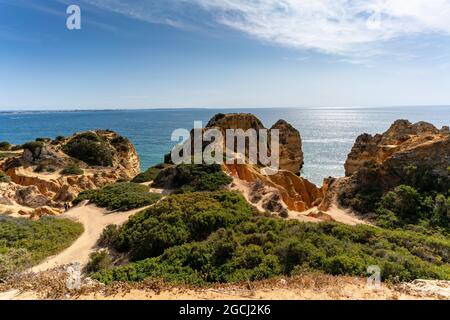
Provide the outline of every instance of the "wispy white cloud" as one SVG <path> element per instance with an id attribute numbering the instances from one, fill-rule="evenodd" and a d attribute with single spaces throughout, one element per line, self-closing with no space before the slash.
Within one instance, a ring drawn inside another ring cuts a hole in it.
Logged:
<path id="1" fill-rule="evenodd" d="M 220 25 L 240 31 L 252 37 L 275 44 L 294 48 L 318 50 L 327 53 L 363 57 L 380 53 L 384 44 L 395 39 L 422 34 L 435 34 L 450 35 L 450 0 L 276 0 L 136 0 L 130 1 L 108 0 L 82 0 L 98 7 L 148 22 L 168 24 L 178 28 L 211 26 Z"/>

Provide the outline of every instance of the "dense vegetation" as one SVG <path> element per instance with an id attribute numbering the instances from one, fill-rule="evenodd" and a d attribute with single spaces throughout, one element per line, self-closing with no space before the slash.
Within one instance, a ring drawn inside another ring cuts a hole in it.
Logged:
<path id="1" fill-rule="evenodd" d="M 75 136 L 66 143 L 63 148 L 63 151 L 70 156 L 85 162 L 90 165 L 97 166 L 112 166 L 112 153 L 106 144 L 99 135 L 93 132 L 87 132 Z"/>
<path id="2" fill-rule="evenodd" d="M 209 165 L 205 164 L 182 164 L 177 167 L 177 174 L 176 178 L 183 191 L 211 191 L 218 190 L 231 183 L 232 179 L 223 172 L 219 164 L 213 164 Z"/>
<path id="3" fill-rule="evenodd" d="M 135 177 L 133 178 L 132 182 L 139 183 L 143 183 L 153 181 L 161 171 L 162 170 L 170 166 L 171 165 L 163 164 L 158 164 L 149 168 L 145 171 L 139 174 Z"/>
<path id="4" fill-rule="evenodd" d="M 80 167 L 74 164 L 71 164 L 62 169 L 60 173 L 63 175 L 82 175 L 84 172 Z"/>
<path id="5" fill-rule="evenodd" d="M 233 181 L 231 178 L 223 172 L 219 164 L 182 164 L 175 167 L 163 170 L 159 173 L 154 182 L 155 186 L 159 186 L 164 185 L 166 177 L 167 170 L 174 170 L 174 174 L 170 173 L 171 187 L 177 189 L 182 192 L 209 191 L 213 191 L 222 189 Z"/>
<path id="6" fill-rule="evenodd" d="M 423 278 L 450 279 L 450 239 L 440 236 L 426 236 L 413 231 L 387 230 L 364 225 L 348 226 L 336 223 L 315 224 L 264 216 L 257 212 L 238 194 L 226 191 L 181 194 L 170 196 L 151 208 L 134 216 L 121 228 L 110 227 L 104 238 L 109 239 L 117 250 L 129 253 L 133 263 L 124 266 L 112 268 L 93 274 L 94 278 L 104 282 L 118 281 L 138 281 L 149 277 L 162 278 L 168 281 L 201 285 L 218 282 L 232 282 L 263 279 L 279 275 L 291 275 L 302 271 L 317 270 L 336 275 L 342 274 L 364 276 L 369 265 L 381 266 L 383 280 L 395 281 Z"/>
<path id="7" fill-rule="evenodd" d="M 0 151 L 7 151 L 11 150 L 11 145 L 10 143 L 6 141 L 2 141 L 1 143 L 0 141 Z"/>
<path id="8" fill-rule="evenodd" d="M 129 210 L 146 206 L 156 202 L 161 198 L 161 194 L 149 193 L 149 187 L 135 183 L 121 182 L 95 190 L 87 190 L 80 193 L 73 203 L 77 204 L 84 200 L 88 200 L 98 205 L 98 206 L 107 208 L 113 210 Z"/>
<path id="9" fill-rule="evenodd" d="M 159 255 L 168 247 L 182 244 L 186 242 L 204 240 L 213 231 L 242 222 L 251 216 L 252 209 L 242 197 L 232 192 L 222 192 L 208 193 L 199 193 L 175 195 L 164 199 L 157 205 L 133 216 L 124 226 L 118 235 L 114 244 L 117 249 L 122 252 L 129 251 L 132 260 L 138 260 Z"/>
<path id="10" fill-rule="evenodd" d="M 81 224 L 66 219 L 48 218 L 42 218 L 38 221 L 34 221 L 27 219 L 20 219 L 2 216 L 0 219 L 0 280 L 12 273 L 21 271 L 25 268 L 30 267 L 40 262 L 45 258 L 61 251 L 67 247 L 83 232 L 83 228 Z"/>
<path id="11" fill-rule="evenodd" d="M 364 180 L 369 182 L 355 189 L 347 190 L 339 195 L 340 201 L 344 206 L 348 206 L 363 214 L 371 214 L 380 226 L 390 228 L 419 226 L 446 234 L 450 233 L 450 167 L 447 176 L 437 175 L 429 168 L 419 168 L 412 166 L 404 167 L 402 174 L 402 184 L 394 187 L 389 190 L 384 190 L 381 185 L 379 179 L 378 167 L 366 163 L 367 175 Z"/>
<path id="12" fill-rule="evenodd" d="M 22 145 L 21 148 L 25 150 L 29 150 L 33 154 L 44 145 L 42 141 L 30 141 L 32 142 L 28 142 Z"/>
<path id="13" fill-rule="evenodd" d="M 90 259 L 87 265 L 86 266 L 86 271 L 91 272 L 96 272 L 107 269 L 112 266 L 113 262 L 107 250 L 103 249 L 103 250 L 96 251 L 90 254 Z"/>

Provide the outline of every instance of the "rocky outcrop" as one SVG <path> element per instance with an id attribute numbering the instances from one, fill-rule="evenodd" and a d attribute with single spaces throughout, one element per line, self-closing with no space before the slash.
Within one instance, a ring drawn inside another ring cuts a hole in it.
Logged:
<path id="1" fill-rule="evenodd" d="M 0 168 L 10 177 L 12 183 L 0 185 L 0 201 L 4 204 L 12 205 L 17 204 L 24 207 L 32 208 L 34 213 L 45 213 L 47 210 L 40 210 L 41 207 L 62 208 L 66 202 L 70 202 L 82 191 L 89 189 L 95 189 L 115 182 L 120 179 L 131 179 L 139 173 L 139 158 L 135 149 L 129 140 L 112 131 L 98 130 L 85 133 L 80 133 L 68 138 L 51 141 L 43 141 L 26 144 L 22 154 L 8 159 L 0 164 Z M 102 167 L 90 165 L 81 160 L 70 156 L 65 153 L 65 147 L 72 139 L 76 139 L 83 135 L 94 136 L 111 155 L 111 165 Z M 75 165 L 83 169 L 83 174 L 77 175 L 64 175 L 60 172 L 68 165 Z"/>
<path id="2" fill-rule="evenodd" d="M 234 178 L 252 183 L 258 181 L 268 187 L 275 189 L 277 193 L 279 193 L 281 199 L 288 209 L 291 210 L 300 212 L 305 211 L 319 204 L 322 200 L 323 194 L 322 190 L 306 179 L 299 177 L 290 171 L 284 170 L 280 170 L 277 174 L 269 176 L 262 175 L 254 166 L 246 164 L 235 164 L 231 165 L 226 165 L 225 170 L 229 172 Z"/>
<path id="3" fill-rule="evenodd" d="M 288 216 L 288 210 L 299 211 L 305 211 L 321 201 L 322 193 L 314 184 L 305 179 L 299 177 L 303 162 L 302 142 L 300 134 L 297 130 L 284 120 L 278 120 L 270 130 L 279 130 L 280 153 L 279 170 L 275 175 L 267 176 L 261 174 L 260 169 L 257 165 L 235 163 L 224 165 L 223 169 L 234 177 L 249 184 L 252 195 L 249 201 L 260 206 L 259 209 L 277 213 L 281 216 Z M 254 129 L 259 135 L 259 130 L 266 129 L 262 123 L 256 116 L 247 113 L 217 114 L 209 121 L 204 129 L 194 129 L 190 132 L 192 137 L 198 130 L 215 129 L 220 130 L 225 139 L 227 129 L 240 129 L 244 131 Z M 172 168 L 164 171 L 155 179 L 154 184 L 159 187 L 171 188 L 167 181 L 171 181 L 176 168 Z M 203 149 L 210 143 L 203 141 Z M 248 159 L 248 145 L 244 157 Z M 224 139 L 213 143 L 225 143 Z M 270 138 L 267 146 L 270 151 Z"/>
<path id="4" fill-rule="evenodd" d="M 420 122 L 413 124 L 406 120 L 398 120 L 383 134 L 370 135 L 364 134 L 358 137 L 351 151 L 345 164 L 346 176 L 333 183 L 332 187 L 325 197 L 322 207 L 326 207 L 329 201 L 328 193 L 339 194 L 340 203 L 346 206 L 351 206 L 358 210 L 367 213 L 373 210 L 374 202 L 370 197 L 382 194 L 402 184 L 409 185 L 420 190 L 432 190 L 438 192 L 447 192 L 450 188 L 450 133 L 447 126 L 439 130 L 431 124 L 424 122 Z"/>
<path id="5" fill-rule="evenodd" d="M 62 214 L 63 212 L 62 210 L 53 208 L 47 206 L 43 206 L 32 210 L 19 210 L 18 215 L 28 216 L 32 219 L 38 219 L 43 216 L 56 216 Z"/>
<path id="6" fill-rule="evenodd" d="M 300 134 L 297 130 L 284 120 L 279 120 L 274 124 L 270 130 L 275 129 L 279 130 L 280 154 L 280 161 L 279 165 L 280 169 L 287 170 L 299 175 L 303 164 L 302 140 Z M 243 113 L 239 114 L 234 113 L 230 114 L 217 114 L 207 124 L 206 128 L 218 128 L 224 132 L 228 129 L 241 129 L 245 131 L 249 129 L 253 129 L 257 131 L 265 128 L 261 121 L 255 116 L 251 114 Z"/>
<path id="7" fill-rule="evenodd" d="M 299 131 L 294 128 L 288 123 L 284 120 L 279 120 L 272 126 L 271 130 L 275 129 L 279 130 L 280 148 L 280 168 L 286 170 L 299 174 L 301 169 L 303 166 L 303 152 L 301 147 L 302 143 L 301 137 Z"/>
<path id="8" fill-rule="evenodd" d="M 431 124 L 424 122 L 420 122 L 413 124 L 406 120 L 398 120 L 384 133 L 373 136 L 368 134 L 364 134 L 358 137 L 349 155 L 345 164 L 346 176 L 351 176 L 370 162 L 375 165 L 379 165 L 384 164 L 393 167 L 397 167 L 403 164 L 408 165 L 425 165 L 429 167 L 434 167 L 436 171 L 441 171 L 442 175 L 447 173 L 447 168 L 450 164 L 449 146 L 450 136 L 448 126 L 439 130 Z"/>
<path id="9" fill-rule="evenodd" d="M 230 129 L 241 129 L 245 131 L 249 129 L 256 129 L 254 130 L 264 129 L 264 125 L 262 123 L 257 117 L 252 114 L 246 113 L 233 113 L 229 114 L 217 114 L 207 123 L 206 128 L 219 128 L 223 130 Z"/>

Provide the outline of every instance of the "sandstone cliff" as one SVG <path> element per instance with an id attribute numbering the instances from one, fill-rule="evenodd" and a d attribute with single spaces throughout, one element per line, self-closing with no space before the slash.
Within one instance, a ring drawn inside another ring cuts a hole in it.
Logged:
<path id="1" fill-rule="evenodd" d="M 450 189 L 450 132 L 448 127 L 438 129 L 430 123 L 420 122 L 413 124 L 406 120 L 396 120 L 385 133 L 373 135 L 365 134 L 358 137 L 345 163 L 346 177 L 330 181 L 331 188 L 326 193 L 321 208 L 326 208 L 330 206 L 330 201 L 334 195 L 339 194 L 340 203 L 346 206 L 351 206 L 360 211 L 369 213 L 375 206 L 377 200 L 375 198 L 389 191 L 402 184 L 406 184 L 418 189 L 427 189 L 445 193 Z"/>
<path id="2" fill-rule="evenodd" d="M 424 122 L 420 122 L 413 124 L 406 120 L 396 120 L 385 133 L 372 136 L 368 134 L 364 134 L 358 137 L 349 155 L 345 164 L 346 176 L 350 176 L 363 167 L 365 163 L 370 162 L 377 164 L 382 164 L 386 162 L 398 162 L 402 159 L 410 164 L 421 162 L 429 166 L 436 166 L 436 170 L 443 170 L 445 174 L 450 163 L 449 152 L 449 146 L 450 136 L 448 126 L 439 130 L 431 124 Z"/>
<path id="3" fill-rule="evenodd" d="M 224 169 L 236 179 L 240 180 L 248 184 L 250 188 L 250 199 L 247 199 L 254 204 L 259 204 L 263 210 L 279 213 L 282 216 L 287 216 L 287 210 L 298 211 L 300 212 L 305 211 L 320 203 L 323 195 L 321 190 L 312 183 L 303 178 L 299 177 L 300 171 L 303 165 L 303 160 L 302 143 L 300 133 L 288 123 L 284 120 L 279 120 L 270 129 L 279 129 L 280 155 L 280 169 L 277 174 L 269 176 L 262 175 L 257 167 L 249 164 L 239 164 L 225 165 Z M 206 128 L 217 128 L 223 131 L 227 129 L 240 129 L 244 130 L 253 129 L 257 130 L 265 128 L 260 120 L 252 114 L 218 114 L 209 121 Z M 239 182 L 235 180 L 235 183 L 239 184 Z"/>
<path id="4" fill-rule="evenodd" d="M 270 130 L 275 129 L 279 129 L 280 155 L 280 169 L 292 171 L 295 174 L 300 175 L 300 171 L 303 165 L 303 160 L 302 143 L 300 133 L 288 123 L 284 120 L 280 120 L 274 124 Z M 206 128 L 217 128 L 225 132 L 226 129 L 241 129 L 245 131 L 249 129 L 259 130 L 262 129 L 266 129 L 260 120 L 255 116 L 251 114 L 234 114 L 217 114 L 207 124 Z"/>
<path id="5" fill-rule="evenodd" d="M 292 172 L 287 170 L 280 170 L 277 174 L 269 176 L 262 175 L 254 166 L 246 164 L 234 164 L 225 166 L 225 170 L 231 174 L 234 178 L 250 183 L 251 190 L 250 193 L 250 202 L 255 204 L 263 200 L 260 204 L 266 210 L 283 214 L 285 206 L 289 210 L 301 212 L 305 211 L 319 204 L 322 200 L 323 194 L 322 190 L 312 183 L 307 180 L 296 175 Z M 273 202 L 282 202 L 281 206 L 275 206 Z"/>
<path id="6" fill-rule="evenodd" d="M 125 138 L 112 131 L 98 130 L 85 133 L 80 133 L 68 138 L 51 141 L 42 141 L 25 144 L 23 154 L 9 158 L 0 163 L 0 170 L 4 171 L 10 178 L 11 182 L 7 184 L 3 183 L 0 189 L 0 203 L 7 205 L 18 205 L 22 213 L 45 212 L 44 207 L 62 208 L 64 203 L 72 201 L 82 190 L 98 188 L 115 182 L 120 179 L 130 179 L 139 173 L 139 158 L 133 145 Z M 110 164 L 106 166 L 93 166 L 84 161 L 68 155 L 66 145 L 80 139 L 80 156 L 82 152 L 88 153 L 104 149 L 110 157 Z M 65 175 L 60 172 L 69 165 L 75 165 L 82 169 L 82 173 Z M 86 143 L 86 136 L 95 137 L 95 142 Z"/>

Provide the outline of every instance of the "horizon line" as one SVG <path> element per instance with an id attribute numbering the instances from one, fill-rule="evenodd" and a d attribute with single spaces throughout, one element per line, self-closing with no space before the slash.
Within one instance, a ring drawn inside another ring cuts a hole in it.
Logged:
<path id="1" fill-rule="evenodd" d="M 442 104 L 434 105 L 428 105 L 425 104 L 421 105 L 399 105 L 377 106 L 309 106 L 287 107 L 221 107 L 149 107 L 139 108 L 131 107 L 109 108 L 97 108 L 93 109 L 87 108 L 72 108 L 52 109 L 54 108 L 46 109 L 45 108 L 39 109 L 10 109 L 0 110 L 0 113 L 11 113 L 18 112 L 22 113 L 29 112 L 84 112 L 88 111 L 95 112 L 120 111 L 142 111 L 183 110 L 215 110 L 226 109 L 230 110 L 237 109 L 348 109 L 393 108 L 407 108 L 430 107 L 450 107 L 450 104 L 446 105 Z"/>

